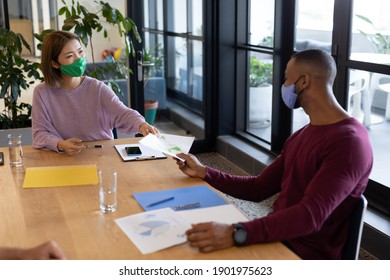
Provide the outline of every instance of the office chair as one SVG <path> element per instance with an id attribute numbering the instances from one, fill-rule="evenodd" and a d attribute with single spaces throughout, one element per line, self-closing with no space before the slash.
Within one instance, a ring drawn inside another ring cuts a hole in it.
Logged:
<path id="1" fill-rule="evenodd" d="M 344 247 L 342 258 L 344 260 L 357 260 L 358 258 L 364 221 L 364 215 L 367 208 L 367 202 L 366 198 L 362 195 L 352 212 L 349 219 L 349 230 L 346 243 Z"/>
<path id="2" fill-rule="evenodd" d="M 362 123 L 368 128 L 371 124 L 371 101 L 369 87 L 370 77 L 368 72 L 359 70 L 355 70 L 351 69 L 349 73 L 349 94 L 348 92 L 349 97 L 348 106 L 352 104 L 352 108 L 349 108 L 351 115 L 358 119 L 362 120 Z M 362 113 L 361 106 L 363 104 L 363 111 Z"/>
<path id="3" fill-rule="evenodd" d="M 390 118 L 390 75 L 386 75 L 377 73 L 373 73 L 371 78 L 370 87 L 370 91 L 373 96 L 375 92 L 375 90 L 380 90 L 387 94 L 386 99 L 387 97 L 386 104 L 385 113 L 385 117 L 388 121 Z"/>

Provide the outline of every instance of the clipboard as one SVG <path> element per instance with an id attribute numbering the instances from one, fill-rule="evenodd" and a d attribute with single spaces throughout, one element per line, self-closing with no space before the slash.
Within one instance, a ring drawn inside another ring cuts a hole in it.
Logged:
<path id="1" fill-rule="evenodd" d="M 124 162 L 135 161 L 151 160 L 162 159 L 166 159 L 167 157 L 166 155 L 161 152 L 148 147 L 138 143 L 139 144 L 126 144 L 114 145 L 114 147 Z M 125 149 L 127 147 L 139 147 L 141 151 L 141 155 L 128 155 Z"/>

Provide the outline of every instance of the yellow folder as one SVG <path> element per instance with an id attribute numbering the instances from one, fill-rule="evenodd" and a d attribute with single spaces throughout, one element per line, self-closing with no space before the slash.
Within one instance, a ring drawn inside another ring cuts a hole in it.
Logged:
<path id="1" fill-rule="evenodd" d="M 96 165 L 77 165 L 73 166 L 62 166 L 40 167 L 36 167 L 26 168 L 25 178 L 24 179 L 23 188 L 57 187 L 68 186 L 91 185 L 98 183 L 98 179 Z"/>

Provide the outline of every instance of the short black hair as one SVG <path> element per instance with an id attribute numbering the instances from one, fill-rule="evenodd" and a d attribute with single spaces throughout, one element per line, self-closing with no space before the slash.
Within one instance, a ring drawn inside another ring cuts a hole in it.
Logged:
<path id="1" fill-rule="evenodd" d="M 323 50 L 319 49 L 309 49 L 293 54 L 292 56 L 298 64 L 306 64 L 316 68 L 320 72 L 324 74 L 329 80 L 333 81 L 336 75 L 337 69 L 335 61 L 331 55 L 327 52 Z"/>

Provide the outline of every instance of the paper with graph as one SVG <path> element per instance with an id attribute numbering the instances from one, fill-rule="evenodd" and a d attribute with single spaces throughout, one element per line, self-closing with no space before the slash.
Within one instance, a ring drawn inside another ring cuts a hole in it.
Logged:
<path id="1" fill-rule="evenodd" d="M 118 225 L 132 241 L 143 254 L 147 254 L 182 243 L 186 243 L 186 238 L 185 231 L 191 227 L 190 223 L 188 222 L 182 217 L 178 215 L 170 208 L 165 208 L 137 214 L 121 218 L 115 220 Z"/>
<path id="2" fill-rule="evenodd" d="M 157 135 L 149 134 L 141 140 L 139 142 L 144 145 L 151 148 L 172 156 L 178 159 L 182 160 L 175 155 L 182 153 L 188 153 L 194 141 L 195 137 L 183 136 L 174 135 L 170 134 L 161 134 Z"/>
<path id="3" fill-rule="evenodd" d="M 181 244 L 186 242 L 186 238 L 185 231 L 190 228 L 192 224 L 207 222 L 216 222 L 230 224 L 248 221 L 248 218 L 233 204 L 179 211 L 175 211 L 170 208 L 165 208 L 153 210 L 116 219 L 116 223 L 143 254 L 147 254 L 176 245 Z"/>

